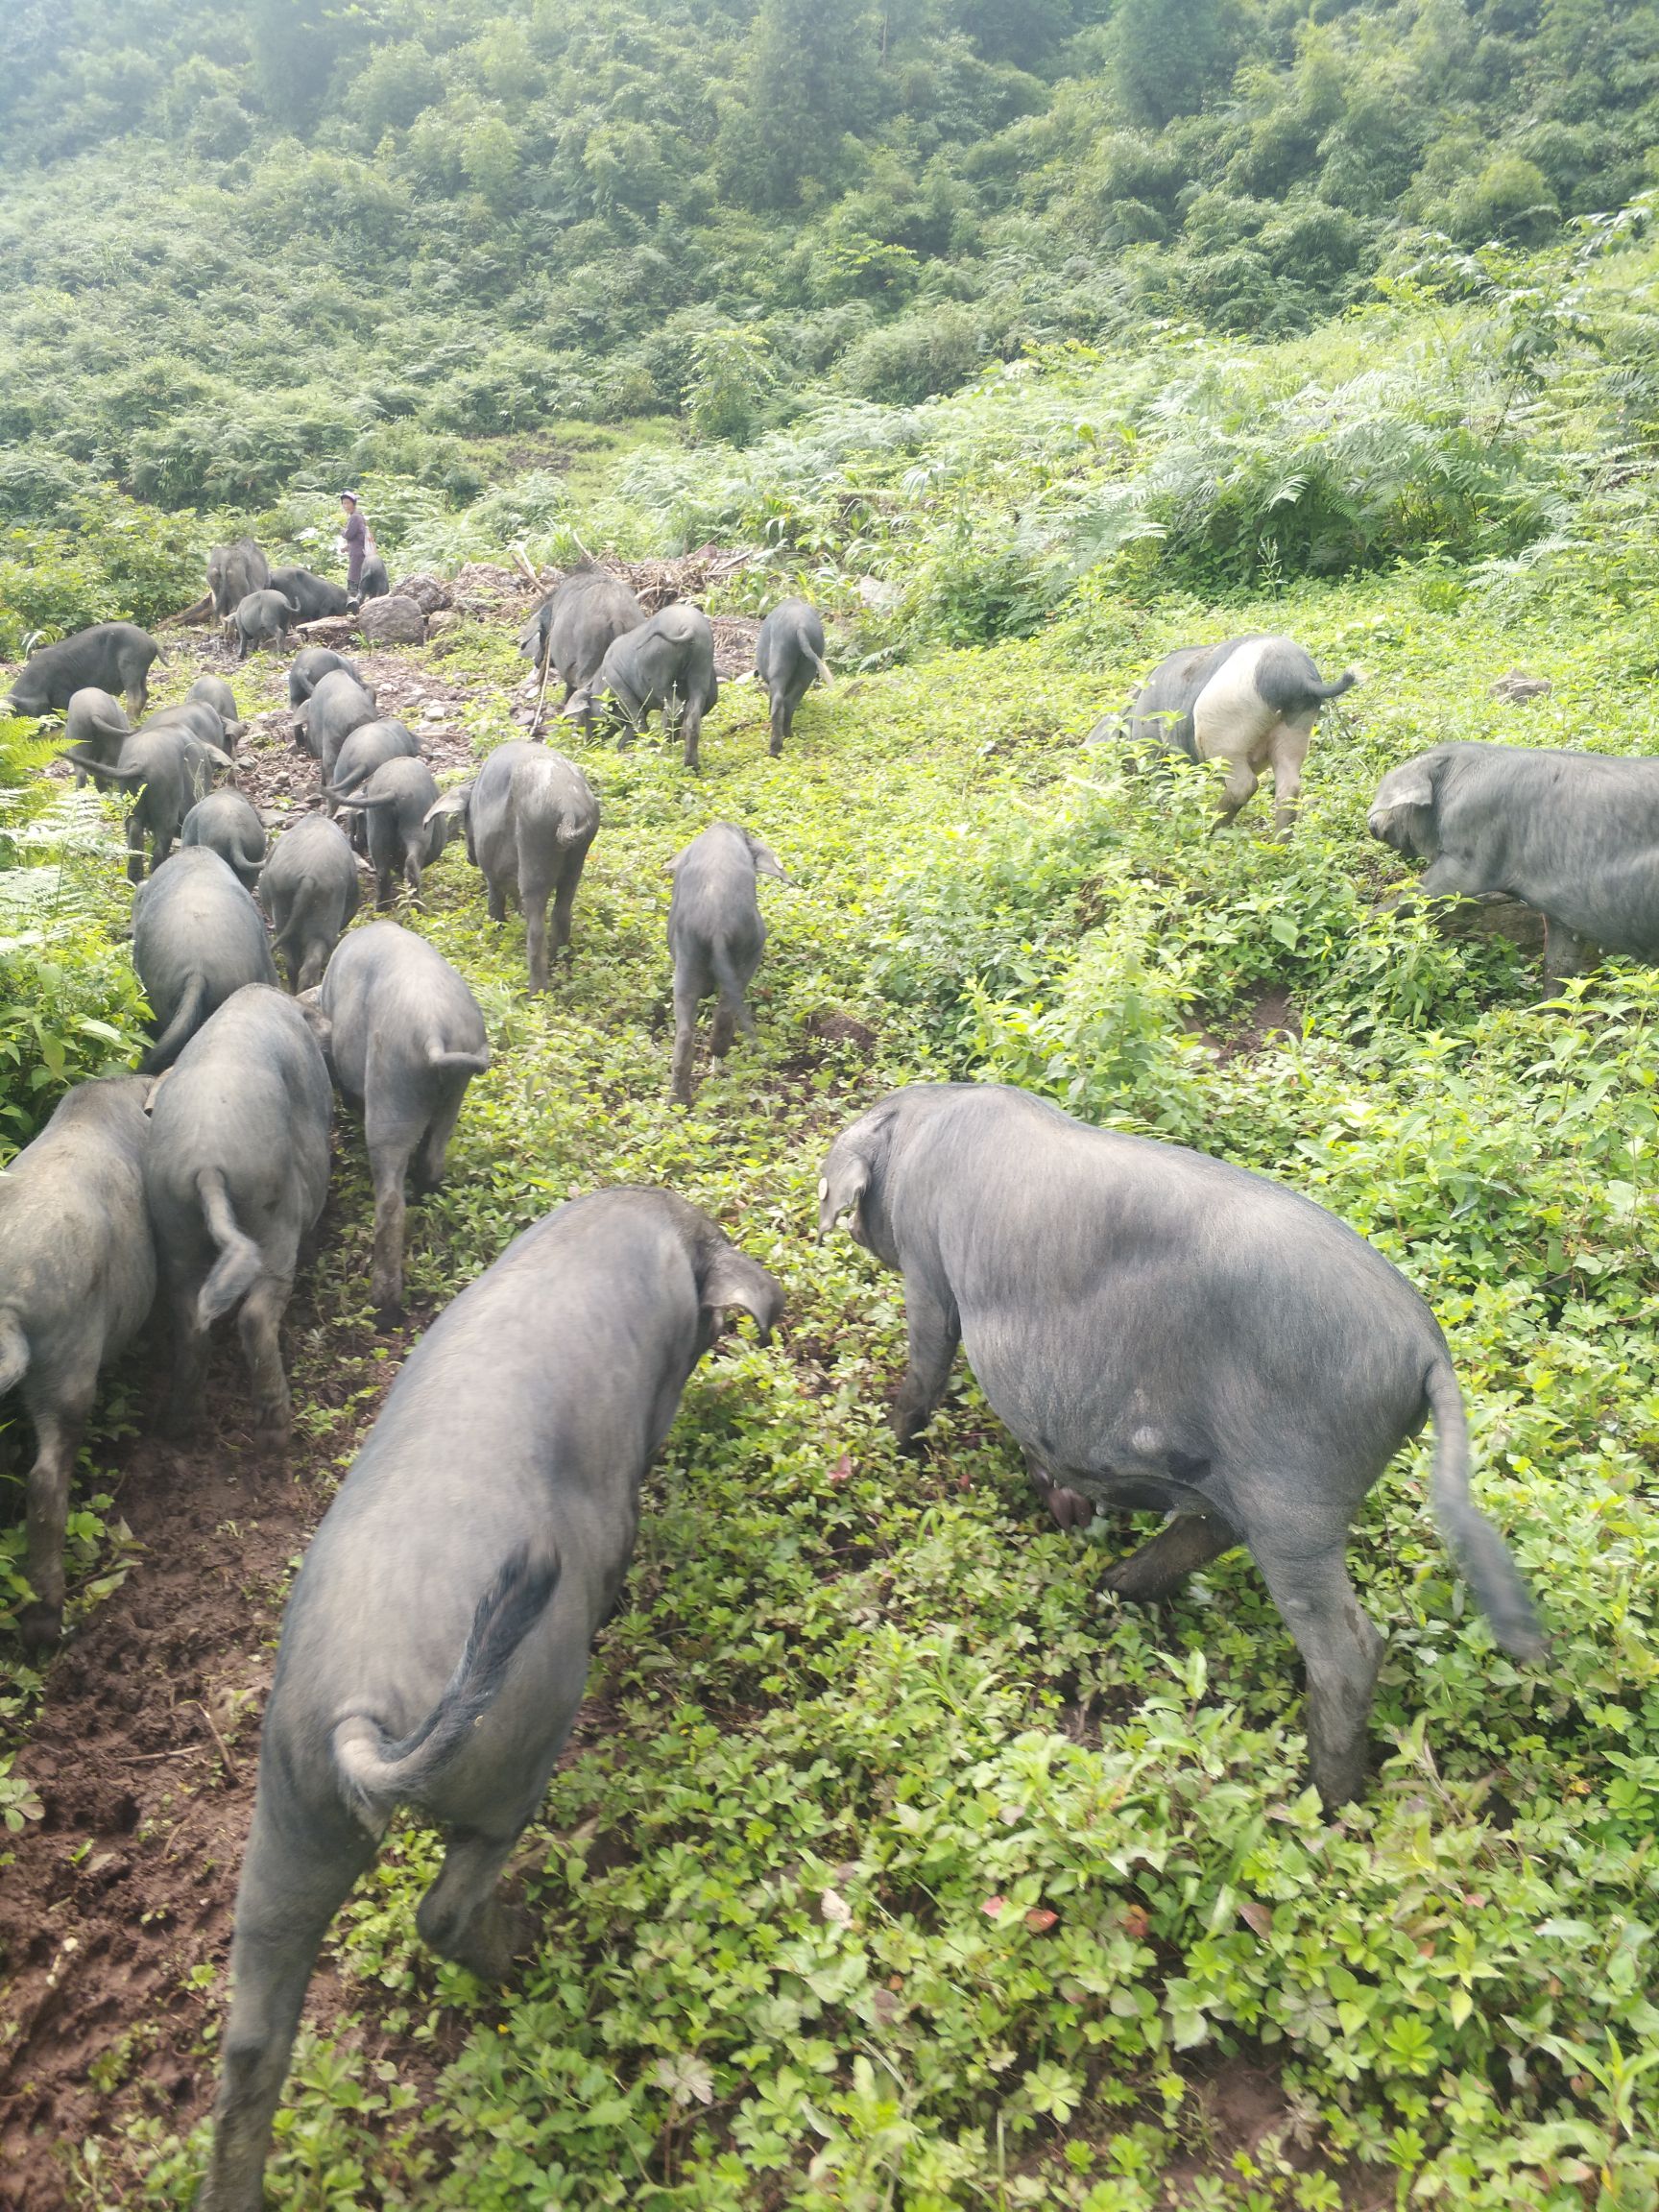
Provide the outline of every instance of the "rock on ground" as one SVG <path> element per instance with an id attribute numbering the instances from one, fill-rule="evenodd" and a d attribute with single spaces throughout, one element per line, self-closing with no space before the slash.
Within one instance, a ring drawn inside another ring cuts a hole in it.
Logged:
<path id="1" fill-rule="evenodd" d="M 452 601 L 451 588 L 438 577 L 428 572 L 418 572 L 393 585 L 391 596 L 413 600 L 423 615 L 430 615 L 438 610 L 450 608 Z"/>
<path id="2" fill-rule="evenodd" d="M 359 613 L 358 623 L 362 635 L 368 641 L 383 644 L 402 643 L 417 644 L 424 642 L 426 634 L 425 613 L 416 599 L 400 592 L 364 603 Z"/>

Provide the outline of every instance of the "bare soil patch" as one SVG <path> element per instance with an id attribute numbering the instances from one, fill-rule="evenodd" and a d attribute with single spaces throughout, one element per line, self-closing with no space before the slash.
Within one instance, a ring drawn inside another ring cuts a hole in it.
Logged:
<path id="1" fill-rule="evenodd" d="M 139 1439 L 112 1455 L 111 1486 L 139 1550 L 123 1587 L 96 1608 L 48 1668 L 43 1704 L 15 1762 L 39 1795 L 45 1814 L 12 1840 L 0 1895 L 0 2163 L 10 2212 L 59 2212 L 67 2200 L 65 2153 L 89 2136 L 111 2139 L 139 2112 L 193 2122 L 213 2092 L 197 2052 L 206 2005 L 219 2003 L 239 1864 L 252 1812 L 257 1736 L 289 1568 L 334 1493 L 329 1465 L 338 1444 L 280 1462 L 259 1455 L 247 1426 L 247 1381 L 233 1334 L 220 1348 L 209 1383 L 209 1432 L 186 1450 L 157 1441 L 159 1389 Z M 326 1399 L 330 1382 L 320 1366 L 303 1383 L 301 1401 Z M 297 1297 L 286 1336 L 306 1332 L 311 1315 Z M 135 1356 L 159 1379 L 165 1352 L 156 1344 Z M 415 1319 L 390 1336 L 400 1355 L 420 1334 Z M 344 1375 L 343 1355 L 365 1347 L 334 1343 L 330 1367 Z M 332 2009 L 325 1979 L 320 1976 L 311 2002 Z M 355 1360 L 339 1397 L 364 1380 Z M 389 1385 L 399 1360 L 375 1370 Z"/>
<path id="2" fill-rule="evenodd" d="M 1211 1048 L 1219 1064 L 1258 1054 L 1277 1038 L 1299 1042 L 1304 1031 L 1287 988 L 1277 984 L 1258 993 L 1239 1020 L 1226 1031 L 1213 1030 L 1202 1022 L 1192 1022 L 1187 1025 Z"/>

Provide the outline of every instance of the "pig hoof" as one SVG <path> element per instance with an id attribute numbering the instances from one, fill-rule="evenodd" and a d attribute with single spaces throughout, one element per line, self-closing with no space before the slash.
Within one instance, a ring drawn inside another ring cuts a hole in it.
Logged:
<path id="1" fill-rule="evenodd" d="M 528 1912 L 493 1902 L 481 1911 L 464 1932 L 442 1947 L 444 1955 L 486 1984 L 504 1984 L 512 1979 L 516 1959 L 529 1947 L 535 1927 Z"/>
<path id="2" fill-rule="evenodd" d="M 1131 1602 L 1154 1603 L 1173 1595 L 1183 1578 L 1180 1575 L 1168 1575 L 1149 1572 L 1144 1563 L 1137 1565 L 1136 1554 L 1131 1554 L 1105 1571 L 1101 1578 L 1103 1588 Z"/>
<path id="3" fill-rule="evenodd" d="M 1059 1527 L 1067 1530 L 1087 1528 L 1093 1520 L 1094 1508 L 1092 1502 L 1075 1490 L 1060 1485 L 1052 1485 L 1048 1491 L 1046 1501 L 1052 1517 Z"/>

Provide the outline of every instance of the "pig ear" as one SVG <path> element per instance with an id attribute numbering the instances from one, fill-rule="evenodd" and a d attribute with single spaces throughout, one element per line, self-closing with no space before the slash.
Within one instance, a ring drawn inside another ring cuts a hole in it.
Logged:
<path id="1" fill-rule="evenodd" d="M 662 864 L 665 872 L 674 876 L 691 850 L 688 846 Z"/>
<path id="2" fill-rule="evenodd" d="M 423 826 L 430 825 L 436 818 L 458 815 L 466 818 L 472 790 L 472 781 L 469 781 L 442 794 L 427 811 L 423 819 Z"/>
<path id="3" fill-rule="evenodd" d="M 718 1315 L 738 1308 L 748 1312 L 755 1318 L 761 1342 L 767 1342 L 785 1304 L 782 1288 L 769 1271 L 737 1248 L 724 1241 L 715 1251 L 703 1276 L 699 1300 L 704 1310 Z"/>
<path id="4" fill-rule="evenodd" d="M 862 1155 L 838 1145 L 831 1153 L 819 1185 L 819 1240 L 830 1234 L 843 1216 L 850 1216 L 850 1232 L 859 1238 L 862 1229 L 861 1207 L 870 1183 L 870 1164 Z"/>
<path id="5" fill-rule="evenodd" d="M 589 710 L 593 703 L 593 692 L 589 686 L 573 692 L 560 711 L 560 719 L 577 719 Z"/>
<path id="6" fill-rule="evenodd" d="M 788 884 L 789 879 L 776 854 L 770 847 L 752 835 L 748 835 L 748 841 L 757 875 L 767 875 Z"/>
<path id="7" fill-rule="evenodd" d="M 323 1011 L 321 1004 L 321 986 L 315 986 L 296 996 L 295 1002 L 318 1045 L 326 1054 L 331 1045 L 332 1026 L 330 1018 Z"/>
<path id="8" fill-rule="evenodd" d="M 1407 806 L 1431 806 L 1433 803 L 1433 787 L 1428 768 L 1417 763 L 1388 794 L 1386 805 L 1389 809 Z"/>

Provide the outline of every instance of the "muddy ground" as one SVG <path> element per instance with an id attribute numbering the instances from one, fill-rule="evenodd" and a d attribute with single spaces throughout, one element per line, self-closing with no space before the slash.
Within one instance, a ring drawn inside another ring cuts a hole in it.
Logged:
<path id="1" fill-rule="evenodd" d="M 9 1978 L 0 2031 L 0 2169 L 11 2212 L 54 2212 L 67 2202 L 64 2152 L 93 2133 L 106 2138 L 140 2110 L 187 2122 L 204 2110 L 212 2091 L 194 2055 L 205 2015 L 192 1971 L 227 1960 L 235 1879 L 252 1810 L 256 1736 L 290 1564 L 333 1494 L 326 1461 L 261 1459 L 238 1419 L 247 1398 L 233 1344 L 216 1363 L 208 1403 L 219 1421 L 205 1441 L 182 1451 L 145 1436 L 114 1454 L 108 1480 L 137 1551 L 124 1587 L 95 1608 L 49 1671 L 43 1707 L 16 1763 L 39 1794 L 44 1815 L 15 1838 L 0 1887 L 0 1945 Z M 414 1320 L 392 1334 L 395 1358 L 380 1370 L 388 1382 L 420 1328 Z M 303 1299 L 295 1300 L 289 1334 L 308 1327 Z M 312 2000 L 331 2009 L 325 1976 Z"/>
<path id="2" fill-rule="evenodd" d="M 212 2092 L 195 2056 L 204 2019 L 204 1963 L 219 1977 L 228 1955 L 235 1879 L 252 1809 L 256 1736 L 290 1564 L 331 1498 L 339 1435 L 278 1461 L 260 1457 L 240 1419 L 247 1401 L 234 1344 L 220 1353 L 209 1392 L 211 1433 L 186 1451 L 156 1439 L 165 1346 L 142 1342 L 122 1365 L 139 1406 L 138 1438 L 100 1455 L 100 1473 L 135 1547 L 125 1585 L 94 1609 L 49 1670 L 43 1704 L 14 1767 L 33 1785 L 44 1813 L 5 1843 L 12 1862 L 0 1874 L 0 2200 L 10 2212 L 52 2212 L 71 2201 L 65 2159 L 88 2135 L 108 2139 L 140 2111 L 186 2123 L 204 2111 Z M 456 715 L 471 686 L 391 654 L 359 657 L 385 710 L 411 723 L 441 780 L 469 757 Z M 318 764 L 294 745 L 286 709 L 259 714 L 238 748 L 238 781 L 274 832 L 317 802 Z M 373 1378 L 388 1384 L 422 1322 L 420 1314 L 378 1339 L 394 1357 L 365 1372 L 349 1346 L 301 1371 L 310 1403 L 340 1403 Z M 229 672 L 229 655 L 210 637 L 174 637 L 156 697 L 180 696 L 202 669 Z M 301 1287 L 284 1330 L 291 1357 L 315 1325 Z M 325 1972 L 312 2005 L 334 2009 Z"/>

